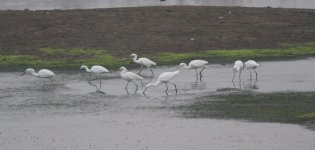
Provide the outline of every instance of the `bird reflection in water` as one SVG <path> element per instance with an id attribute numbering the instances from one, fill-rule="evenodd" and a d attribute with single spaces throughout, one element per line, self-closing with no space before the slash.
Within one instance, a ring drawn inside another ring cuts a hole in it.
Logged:
<path id="1" fill-rule="evenodd" d="M 244 85 L 244 89 L 251 90 L 255 90 L 259 89 L 258 84 L 257 86 L 257 81 L 259 80 L 255 79 L 254 82 L 251 78 L 248 83 L 247 81 L 246 85 L 245 83 Z"/>
<path id="2" fill-rule="evenodd" d="M 239 82 L 236 82 L 232 81 L 233 85 L 234 88 L 237 89 L 251 90 L 255 90 L 259 89 L 258 85 L 257 84 L 258 80 L 257 79 L 253 80 L 251 79 L 246 82 L 242 82 L 240 79 Z"/>

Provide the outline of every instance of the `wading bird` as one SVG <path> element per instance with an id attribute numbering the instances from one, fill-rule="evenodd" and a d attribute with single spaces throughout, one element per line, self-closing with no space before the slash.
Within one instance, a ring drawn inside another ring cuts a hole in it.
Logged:
<path id="1" fill-rule="evenodd" d="M 53 81 L 52 79 L 55 75 L 53 72 L 47 69 L 42 69 L 37 72 L 39 73 L 36 73 L 34 69 L 30 68 L 26 69 L 21 75 L 22 76 L 26 74 L 30 74 L 36 77 L 40 78 L 44 78 L 44 79 L 46 78 L 50 80 L 53 85 Z M 44 81 L 44 88 L 45 86 L 45 79 Z"/>
<path id="2" fill-rule="evenodd" d="M 166 90 L 165 91 L 168 96 L 168 86 L 167 84 L 169 83 L 174 85 L 176 93 L 177 95 L 177 88 L 176 84 L 175 84 L 171 82 L 169 82 L 179 74 L 181 68 L 185 66 L 183 65 L 185 64 L 181 63 L 176 71 L 170 72 L 165 72 L 159 75 L 159 76 L 156 82 L 154 83 L 152 82 L 148 84 L 145 86 L 145 90 L 143 92 L 144 96 L 146 91 L 149 87 L 154 86 L 158 86 L 160 84 L 164 83 L 166 87 Z"/>
<path id="3" fill-rule="evenodd" d="M 234 79 L 236 72 L 239 72 L 239 80 L 241 80 L 241 73 L 243 69 L 244 71 L 244 65 L 242 61 L 238 60 L 237 61 L 236 60 L 234 64 L 233 71 L 234 75 L 233 76 L 232 81 L 234 81 Z"/>
<path id="4" fill-rule="evenodd" d="M 133 82 L 136 86 L 136 88 L 135 93 L 138 89 L 138 85 L 134 82 L 137 81 L 139 81 L 139 79 L 142 83 L 143 81 L 143 77 L 142 77 L 135 73 L 131 72 L 130 72 L 123 66 L 121 67 L 120 68 L 121 72 L 120 74 L 122 78 L 123 79 L 127 81 L 127 84 L 125 88 L 127 91 L 128 92 L 127 88 L 129 84 L 129 82 Z"/>
<path id="5" fill-rule="evenodd" d="M 145 66 L 151 71 L 153 76 L 154 76 L 153 70 L 149 67 L 154 66 L 156 66 L 156 63 L 147 58 L 141 58 L 137 59 L 137 55 L 136 54 L 132 54 L 129 56 L 133 57 L 133 62 L 137 63 L 137 64 L 141 65 L 140 71 L 137 73 L 140 74 L 144 65 Z"/>
<path id="6" fill-rule="evenodd" d="M 199 73 L 200 79 L 201 81 L 202 76 L 203 78 L 202 72 L 205 68 L 205 67 L 208 63 L 208 61 L 202 60 L 193 60 L 189 63 L 188 67 L 186 63 L 181 63 L 180 65 L 184 66 L 184 68 L 189 69 L 195 69 L 196 73 L 196 78 L 198 81 L 198 73 L 197 69 L 200 68 L 202 68 Z"/>
<path id="7" fill-rule="evenodd" d="M 248 60 L 248 61 L 244 63 L 244 67 L 248 70 L 250 71 L 250 79 L 252 79 L 251 69 L 252 70 L 254 70 L 256 74 L 256 80 L 257 80 L 258 75 L 255 69 L 260 66 L 259 64 L 252 60 Z"/>
<path id="8" fill-rule="evenodd" d="M 102 66 L 96 65 L 95 65 L 90 68 L 92 69 L 90 69 L 85 65 L 83 65 L 79 68 L 81 69 L 85 69 L 86 72 L 93 73 L 97 75 L 98 76 L 104 73 L 108 73 L 110 71 Z M 95 86 L 97 91 L 100 91 L 101 87 L 101 81 L 102 79 L 100 78 L 99 88 L 96 88 L 98 87 L 90 82 L 93 80 L 89 80 L 88 83 L 91 85 Z"/>

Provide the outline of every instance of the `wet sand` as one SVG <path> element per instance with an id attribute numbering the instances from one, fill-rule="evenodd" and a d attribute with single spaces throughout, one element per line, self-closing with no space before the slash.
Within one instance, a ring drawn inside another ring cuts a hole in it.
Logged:
<path id="1" fill-rule="evenodd" d="M 128 95 L 124 88 L 127 83 L 118 77 L 119 72 L 114 72 L 104 77 L 102 90 L 107 94 L 95 93 L 95 88 L 86 82 L 89 75 L 83 72 L 57 72 L 56 85 L 49 85 L 43 89 L 41 80 L 30 76 L 19 76 L 20 73 L 0 73 L 0 128 L 0 146 L 5 149 L 21 149 L 25 150 L 44 149 L 180 149 L 265 149 L 311 149 L 315 147 L 315 137 L 314 131 L 308 130 L 304 126 L 276 123 L 258 123 L 239 120 L 193 119 L 184 118 L 181 113 L 171 109 L 167 106 L 173 106 L 192 103 L 199 100 L 195 98 L 205 95 L 218 94 L 218 89 L 227 88 L 238 90 L 236 78 L 236 89 L 231 81 L 232 75 L 232 64 L 210 64 L 205 71 L 202 82 L 195 82 L 195 70 L 183 70 L 173 82 L 179 87 L 178 95 L 170 86 L 169 97 L 164 94 L 165 85 L 161 85 L 155 88 L 150 88 L 147 92 L 147 96 L 142 95 L 143 86 L 141 85 L 137 93 Z M 289 61 L 259 62 L 263 67 L 258 68 L 259 78 L 254 89 L 249 80 L 248 71 L 244 72 L 243 80 L 240 85 L 242 90 L 267 93 L 271 92 L 292 91 L 315 91 L 315 71 L 306 66 L 315 66 L 315 59 Z M 154 68 L 156 75 L 153 82 L 161 72 L 175 70 L 176 66 Z M 149 71 L 145 69 L 145 82 L 152 80 Z M 134 88 L 131 83 L 128 91 L 133 92 Z M 136 72 L 139 70 L 130 70 Z"/>

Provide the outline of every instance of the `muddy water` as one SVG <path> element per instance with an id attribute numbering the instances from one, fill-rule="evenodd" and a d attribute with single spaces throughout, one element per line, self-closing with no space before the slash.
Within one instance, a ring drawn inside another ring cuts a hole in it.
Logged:
<path id="1" fill-rule="evenodd" d="M 240 85 L 237 78 L 235 83 L 231 82 L 232 74 L 232 64 L 210 64 L 204 72 L 204 76 L 201 82 L 195 80 L 194 70 L 183 70 L 173 82 L 177 84 L 179 90 L 177 96 L 170 85 L 169 97 L 164 93 L 165 86 L 161 85 L 155 88 L 148 89 L 147 96 L 142 95 L 143 85 L 139 84 L 139 92 L 132 94 L 135 88 L 131 83 L 128 89 L 130 96 L 124 88 L 127 83 L 119 78 L 119 72 L 115 72 L 104 77 L 102 90 L 105 94 L 95 92 L 95 88 L 87 83 L 86 79 L 91 77 L 87 73 L 79 72 L 71 73 L 57 72 L 56 83 L 42 88 L 41 80 L 28 76 L 20 77 L 20 73 L 0 73 L 0 146 L 5 149 L 100 149 L 209 149 L 209 147 L 216 149 L 311 149 L 315 147 L 315 140 L 314 131 L 307 130 L 303 126 L 273 123 L 257 123 L 229 120 L 197 119 L 186 119 L 168 106 L 192 103 L 196 101 L 198 96 L 213 94 L 220 92 L 244 90 L 263 92 L 298 91 L 315 91 L 315 70 L 310 67 L 315 65 L 315 59 L 305 59 L 307 60 L 263 62 L 258 62 L 263 66 L 257 69 L 258 75 L 258 80 L 249 80 L 249 71 L 244 71 Z M 158 67 L 154 70 L 156 74 L 166 71 L 176 70 L 176 66 L 172 67 Z M 145 71 L 145 83 L 156 80 L 156 76 L 152 79 L 149 71 Z"/>
<path id="2" fill-rule="evenodd" d="M 302 8 L 315 9 L 315 3 L 311 0 L 166 0 L 164 3 L 159 0 L 132 0 L 134 1 L 126 0 L 88 0 L 90 1 L 84 0 L 66 0 L 68 1 L 62 0 L 0 0 L 0 10 L 5 10 L 9 9 L 14 10 L 29 9 L 33 10 L 54 9 L 76 9 L 99 8 L 103 8 L 126 7 L 153 6 L 178 5 L 206 6 L 232 6 L 255 7 L 265 7 L 269 6 L 273 7 L 292 8 Z"/>

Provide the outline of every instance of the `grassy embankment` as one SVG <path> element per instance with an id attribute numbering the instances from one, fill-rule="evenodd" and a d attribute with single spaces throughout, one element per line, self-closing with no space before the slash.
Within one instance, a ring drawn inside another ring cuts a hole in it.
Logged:
<path id="1" fill-rule="evenodd" d="M 41 48 L 36 55 L 18 55 L 14 54 L 8 55 L 0 55 L 0 68 L 3 70 L 20 70 L 28 67 L 39 68 L 64 69 L 77 69 L 81 64 L 90 65 L 99 64 L 107 67 L 111 69 L 116 69 L 122 66 L 131 66 L 132 64 L 130 58 L 117 57 L 108 53 L 103 50 L 95 50 L 73 49 L 69 50 L 61 49 Z M 218 63 L 233 62 L 238 59 L 245 60 L 249 59 L 262 60 L 291 59 L 310 57 L 315 57 L 315 43 L 303 43 L 305 44 L 287 45 L 289 44 L 283 45 L 279 48 L 271 49 L 252 49 L 230 50 L 211 50 L 195 53 L 177 53 L 161 52 L 147 57 L 151 58 L 160 65 L 173 65 L 182 61 L 186 62 L 192 59 L 203 59 L 207 60 L 211 63 Z"/>
<path id="2" fill-rule="evenodd" d="M 249 92 L 251 93 L 246 93 L 226 94 L 203 97 L 198 101 L 190 105 L 179 106 L 175 108 L 183 112 L 184 116 L 190 118 L 208 118 L 231 119 L 242 119 L 256 121 L 276 122 L 289 123 L 305 123 L 306 121 L 315 120 L 315 93 L 311 92 L 303 92 L 269 93 L 263 94 L 255 93 Z"/>

